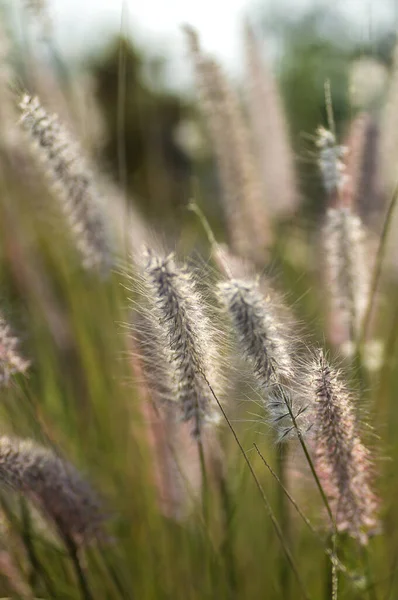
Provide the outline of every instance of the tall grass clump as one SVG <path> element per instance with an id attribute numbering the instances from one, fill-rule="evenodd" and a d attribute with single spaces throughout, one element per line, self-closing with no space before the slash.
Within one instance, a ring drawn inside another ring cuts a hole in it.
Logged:
<path id="1" fill-rule="evenodd" d="M 212 168 L 201 163 L 192 197 L 186 198 L 191 214 L 181 210 L 178 239 L 169 239 L 165 222 L 146 222 L 127 192 L 103 179 L 103 166 L 90 159 L 70 133 L 80 128 L 49 113 L 34 95 L 15 93 L 15 79 L 29 90 L 29 79 L 6 69 L 0 73 L 0 84 L 8 103 L 0 108 L 9 121 L 0 138 L 0 258 L 1 280 L 0 350 L 0 598 L 89 600 L 221 599 L 390 600 L 398 596 L 397 559 L 397 468 L 397 281 L 384 262 L 397 197 L 392 198 L 382 229 L 373 228 L 376 252 L 369 245 L 368 222 L 357 191 L 369 175 L 364 169 L 365 131 L 344 145 L 338 143 L 328 95 L 329 129 L 319 127 L 314 138 L 314 175 L 323 180 L 324 206 L 312 221 L 302 206 L 277 81 L 266 69 L 257 38 L 246 28 L 250 92 L 249 120 L 239 94 L 219 64 L 201 49 L 195 29 L 185 28 L 197 87 L 197 125 L 203 116 L 209 153 L 214 159 L 220 185 L 209 199 L 202 195 L 212 177 Z M 73 115 L 79 112 L 68 93 L 67 67 L 57 53 L 51 78 Z M 374 339 L 380 340 L 379 372 L 369 368 L 367 348 Z M 221 208 L 225 218 L 217 220 L 217 209 L 205 220 L 213 205 Z M 121 49 L 118 76 L 125 74 Z M 154 118 L 151 140 L 160 125 Z M 372 214 L 381 213 L 375 200 Z"/>

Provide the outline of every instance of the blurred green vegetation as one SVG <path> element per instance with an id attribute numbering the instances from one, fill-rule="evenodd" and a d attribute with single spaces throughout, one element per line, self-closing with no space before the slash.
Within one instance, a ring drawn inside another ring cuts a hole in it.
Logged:
<path id="1" fill-rule="evenodd" d="M 255 15 L 259 22 L 257 26 L 270 47 L 276 46 L 276 71 L 290 127 L 292 144 L 296 155 L 302 193 L 307 217 L 323 215 L 325 198 L 316 163 L 313 157 L 314 142 L 310 139 L 320 124 L 329 128 L 325 98 L 325 82 L 330 82 L 332 97 L 334 119 L 338 138 L 343 141 L 350 123 L 360 109 L 351 105 L 349 95 L 350 73 L 356 60 L 368 57 L 376 60 L 390 69 L 392 62 L 392 52 L 397 39 L 394 28 L 374 30 L 371 35 L 364 35 L 355 28 L 356 24 L 343 17 L 337 6 L 318 6 L 306 11 L 296 10 L 289 14 L 282 10 L 275 9 L 262 18 L 261 4 Z"/>
<path id="2" fill-rule="evenodd" d="M 94 600 L 295 599 L 303 595 L 290 570 L 261 497 L 225 422 L 219 429 L 230 509 L 226 519 L 225 499 L 214 481 L 210 482 L 207 522 L 198 495 L 193 498 L 191 513 L 185 518 L 166 517 L 160 508 L 154 470 L 156 463 L 139 383 L 134 376 L 129 307 L 136 299 L 136 289 L 117 268 L 106 280 L 82 269 L 76 251 L 58 215 L 53 215 L 53 199 L 35 170 L 2 150 L 0 160 L 0 272 L 1 306 L 19 333 L 24 354 L 33 360 L 28 377 L 17 376 L 9 387 L 3 389 L 1 402 L 2 432 L 28 437 L 57 448 L 84 471 L 109 505 L 111 542 L 91 546 L 84 553 L 84 571 Z M 106 129 L 100 159 L 132 204 L 140 208 L 150 221 L 170 228 L 189 249 L 197 245 L 204 249 L 201 277 L 211 282 L 217 267 L 209 260 L 210 248 L 195 221 L 182 210 L 195 190 L 192 177 L 200 172 L 197 197 L 213 178 L 213 168 L 205 161 L 199 165 L 175 143 L 175 128 L 185 119 L 197 119 L 193 104 L 173 93 L 152 88 L 145 71 L 145 59 L 130 41 L 117 38 L 91 65 L 97 99 L 103 115 Z M 338 554 L 350 574 L 339 573 L 339 599 L 393 600 L 398 597 L 398 514 L 394 494 L 398 489 L 397 392 L 396 284 L 391 282 L 377 333 L 381 340 L 388 341 L 389 352 L 380 375 L 368 373 L 364 401 L 379 438 L 380 455 L 389 459 L 377 463 L 380 494 L 383 500 L 382 531 L 370 541 L 365 557 L 354 543 L 341 535 Z M 310 134 L 325 121 L 324 81 L 331 79 L 334 115 L 339 133 L 343 131 L 352 115 L 347 96 L 349 63 L 359 53 L 377 55 L 389 66 L 391 42 L 385 34 L 373 45 L 341 44 L 347 34 L 335 23 L 327 37 L 322 33 L 331 14 L 317 11 L 294 23 L 285 23 L 279 77 L 287 109 L 296 154 L 301 158 L 310 144 L 303 143 L 302 132 Z M 267 270 L 273 273 L 300 321 L 299 335 L 308 336 L 311 342 L 323 343 L 326 323 L 325 298 L 315 260 L 316 246 L 303 225 L 323 210 L 320 184 L 314 158 L 309 164 L 298 163 L 305 208 L 293 223 L 280 224 Z M 83 598 L 64 548 L 32 513 L 26 523 L 15 505 L 15 498 L 2 490 L 1 543 L 12 556 L 35 597 L 64 600 Z M 289 489 L 321 535 L 322 542 L 308 529 L 294 509 L 288 510 L 291 530 L 286 538 L 310 599 L 332 599 L 330 588 L 330 562 L 324 551 L 329 541 L 325 532 L 321 503 L 297 442 L 290 445 Z M 278 519 L 283 513 L 280 489 L 252 447 L 256 440 L 267 461 L 276 468 L 281 452 L 266 425 L 254 391 L 247 385 L 241 398 L 231 397 L 225 407 Z M 11 581 L 0 564 L 0 594 L 20 598 Z M 223 226 L 217 206 L 212 215 L 217 233 Z M 35 569 L 29 549 L 33 547 L 40 567 Z M 215 303 L 211 288 L 207 293 L 210 305 Z M 58 72 L 59 84 L 65 84 L 64 73 Z M 128 263 L 129 257 L 122 254 L 119 262 Z M 202 205 L 216 203 L 203 197 Z"/>
<path id="3" fill-rule="evenodd" d="M 97 99 L 105 117 L 107 132 L 107 139 L 104 150 L 104 158 L 121 185 L 126 187 L 149 218 L 163 219 L 170 214 L 174 217 L 180 208 L 185 205 L 189 190 L 191 171 L 191 159 L 176 141 L 176 132 L 180 123 L 193 116 L 193 107 L 176 94 L 151 87 L 147 71 L 151 66 L 140 54 L 131 41 L 123 39 L 115 39 L 91 67 L 96 83 Z M 157 69 L 160 79 L 162 66 L 158 62 Z"/>

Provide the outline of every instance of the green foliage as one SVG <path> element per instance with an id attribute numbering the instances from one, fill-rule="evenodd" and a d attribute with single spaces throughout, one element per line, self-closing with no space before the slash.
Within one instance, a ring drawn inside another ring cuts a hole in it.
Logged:
<path id="1" fill-rule="evenodd" d="M 151 66 L 131 43 L 123 38 L 113 41 L 93 66 L 92 70 L 97 83 L 97 97 L 106 119 L 107 141 L 104 151 L 106 161 L 119 183 L 131 192 L 144 212 L 153 220 L 159 220 L 171 214 L 178 216 L 179 210 L 185 204 L 189 189 L 190 159 L 184 151 L 177 143 L 175 137 L 177 126 L 190 115 L 191 109 L 183 100 L 173 93 L 153 88 L 147 72 Z M 155 69 L 159 80 L 162 67 L 158 64 Z"/>
<path id="2" fill-rule="evenodd" d="M 10 388 L 3 390 L 2 429 L 50 445 L 54 444 L 85 473 L 103 495 L 111 511 L 109 530 L 112 540 L 84 551 L 84 573 L 92 598 L 253 598 L 264 596 L 272 600 L 283 597 L 300 598 L 300 589 L 282 551 L 265 506 L 227 427 L 220 428 L 221 441 L 225 449 L 226 497 L 213 480 L 209 489 L 209 510 L 206 522 L 197 498 L 192 511 L 183 521 L 161 515 L 154 484 L 154 456 L 149 446 L 142 399 L 131 371 L 129 333 L 121 324 L 130 319 L 127 311 L 130 293 L 126 289 L 123 275 L 114 273 L 109 280 L 99 280 L 95 274 L 82 271 L 76 253 L 65 238 L 57 237 L 34 206 L 34 188 L 29 197 L 15 181 L 2 179 L 2 196 L 12 193 L 13 204 L 1 203 L 1 261 L 3 265 L 2 296 L 12 298 L 23 327 L 24 352 L 34 361 L 28 378 L 16 378 Z M 24 516 L 15 506 L 14 498 L 2 493 L 7 539 L 15 540 L 12 550 L 37 598 L 78 598 L 84 597 L 77 584 L 69 555 L 47 528 L 37 522 L 37 515 Z M 331 598 L 327 591 L 330 561 L 323 551 L 329 541 L 322 532 L 321 506 L 311 476 L 290 474 L 289 488 L 308 517 L 313 520 L 322 540 L 309 530 L 294 510 L 291 514 L 291 531 L 285 534 L 310 598 Z M 377 580 L 377 593 L 386 593 L 390 589 L 394 536 L 386 534 L 369 541 L 370 576 L 356 558 L 357 547 L 351 541 L 340 539 L 340 558 L 352 573 L 339 575 L 341 598 L 363 599 L 367 587 Z M 261 424 L 262 412 L 246 402 L 239 408 L 239 398 L 225 406 L 278 518 L 283 518 L 280 489 L 252 448 L 256 440 L 267 461 L 276 467 L 281 448 L 275 447 L 265 425 Z M 292 266 L 287 247 L 278 265 L 297 310 L 313 322 L 315 302 L 313 292 L 302 295 L 302 290 L 314 290 L 314 279 L 308 270 Z M 42 293 L 50 294 L 67 334 L 51 328 Z M 382 414 L 394 416 L 393 382 L 388 386 Z M 294 468 L 306 472 L 300 447 L 292 445 Z M 397 520 L 393 502 L 387 503 L 386 521 L 391 531 Z M 383 481 L 390 498 L 396 475 L 389 468 L 389 479 Z M 0 581 L 2 595 L 14 593 L 4 577 Z M 32 267 L 40 286 L 32 287 L 27 274 Z M 260 412 L 260 417 L 252 428 L 247 420 L 252 412 Z M 393 440 L 393 427 L 386 439 Z M 296 480 L 304 477 L 304 486 Z"/>
<path id="3" fill-rule="evenodd" d="M 41 515 L 22 499 L 0 487 L 0 595 L 16 598 L 123 600 L 283 599 L 332 599 L 330 554 L 332 546 L 322 501 L 299 443 L 293 441 L 288 449 L 277 446 L 265 422 L 264 408 L 239 367 L 230 376 L 240 381 L 224 406 L 234 431 L 224 421 L 217 433 L 222 450 L 220 462 L 205 464 L 207 476 L 203 500 L 186 485 L 191 510 L 177 516 L 165 513 L 156 476 L 160 456 L 155 453 L 149 400 L 138 375 L 132 335 L 130 307 L 136 305 L 138 285 L 133 273 L 130 281 L 118 266 L 106 279 L 82 269 L 78 254 L 38 173 L 21 159 L 13 162 L 2 149 L 0 177 L 0 262 L 2 307 L 20 335 L 24 354 L 33 360 L 28 376 L 17 376 L 2 391 L 0 409 L 2 432 L 32 438 L 59 451 L 75 464 L 101 494 L 109 511 L 108 539 L 81 549 L 77 558 L 73 546 L 64 543 Z M 159 222 L 187 200 L 186 189 L 171 177 L 166 185 L 161 177 L 169 177 L 169 165 L 154 152 L 153 130 L 168 140 L 174 126 L 189 109 L 179 99 L 153 90 L 144 82 L 141 59 L 128 43 L 119 40 L 95 69 L 110 135 L 106 152 L 111 166 L 133 194 L 149 199 L 148 214 Z M 380 377 L 366 372 L 362 402 L 367 403 L 383 451 L 392 461 L 378 465 L 380 495 L 383 500 L 382 525 L 365 550 L 343 535 L 338 536 L 338 598 L 349 600 L 395 598 L 398 593 L 396 554 L 398 515 L 394 502 L 398 481 L 395 465 L 398 458 L 396 394 L 397 387 L 396 284 L 391 283 L 391 296 L 375 332 L 387 345 Z M 312 132 L 324 117 L 322 99 L 326 56 L 333 87 L 336 119 L 340 124 L 345 118 L 346 55 L 344 50 L 335 53 L 329 41 L 315 39 L 311 32 L 292 40 L 281 75 L 296 134 L 302 129 Z M 275 226 L 276 238 L 269 262 L 302 325 L 293 334 L 323 343 L 325 294 L 315 269 L 316 247 L 303 221 Z M 278 472 L 312 527 L 301 518 L 254 449 L 254 441 L 267 462 Z M 209 304 L 217 271 L 204 238 L 198 240 L 204 251 L 200 277 L 210 282 Z M 198 461 L 198 447 L 192 440 L 179 458 L 189 476 Z M 120 72 L 125 73 L 125 118 L 120 122 Z M 9 552 L 21 581 L 6 566 L 3 552 Z M 193 246 L 192 228 L 186 227 L 178 238 Z M 131 259 L 120 250 L 118 260 L 129 265 Z M 248 468 L 245 456 L 253 467 L 257 482 Z M 361 373 L 351 375 L 354 386 Z M 244 452 L 236 445 L 235 432 Z M 186 182 L 185 164 L 181 178 Z"/>

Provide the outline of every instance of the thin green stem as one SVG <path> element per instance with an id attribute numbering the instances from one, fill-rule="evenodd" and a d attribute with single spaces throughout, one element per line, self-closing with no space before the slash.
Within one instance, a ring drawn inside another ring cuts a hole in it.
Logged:
<path id="1" fill-rule="evenodd" d="M 301 591 L 302 597 L 308 600 L 309 598 L 294 559 L 286 543 L 280 526 L 275 516 L 269 501 L 257 476 L 251 463 L 248 458 L 246 453 L 239 439 L 235 430 L 222 405 L 205 375 L 201 373 L 209 388 L 211 393 L 224 417 L 238 447 L 247 465 L 262 499 L 265 507 L 270 518 L 276 534 L 284 551 L 286 557 L 295 576 Z"/>
<path id="2" fill-rule="evenodd" d="M 127 590 L 121 582 L 119 577 L 112 563 L 111 556 L 107 552 L 108 548 L 102 548 L 98 543 L 98 547 L 92 550 L 88 549 L 86 551 L 90 558 L 97 566 L 97 568 L 101 570 L 101 576 L 106 577 L 109 582 L 110 591 L 112 599 L 120 598 L 122 600 L 128 595 L 129 599 L 134 600 L 135 594 L 131 587 Z"/>
<path id="3" fill-rule="evenodd" d="M 331 563 L 328 561 L 326 565 L 325 588 L 325 600 L 337 600 L 338 596 L 338 580 L 337 567 L 338 563 L 337 559 L 334 555 L 335 550 L 336 546 L 336 533 L 332 533 L 330 537 L 331 541 L 332 548 Z"/>
<path id="4" fill-rule="evenodd" d="M 391 382 L 391 375 L 394 363 L 393 359 L 396 348 L 397 342 L 398 316 L 398 308 L 395 309 L 392 321 L 387 338 L 384 345 L 383 361 L 379 379 L 379 387 L 377 396 L 378 400 L 378 411 L 384 423 L 385 421 L 387 413 L 385 407 L 386 400 Z"/>
<path id="5" fill-rule="evenodd" d="M 335 559 L 337 551 L 337 533 L 334 531 L 332 534 L 332 550 L 333 556 L 331 562 L 331 571 L 332 593 L 332 600 L 338 600 L 338 577 L 336 560 Z"/>
<path id="6" fill-rule="evenodd" d="M 81 565 L 76 544 L 73 539 L 69 536 L 65 534 L 61 534 L 62 538 L 63 539 L 69 555 L 72 562 L 80 590 L 82 599 L 85 600 L 94 600 L 94 596 L 92 595 L 87 582 L 85 574 Z"/>
<path id="7" fill-rule="evenodd" d="M 201 437 L 199 437 L 197 441 L 198 452 L 200 464 L 201 474 L 202 496 L 202 500 L 203 518 L 206 528 L 209 524 L 209 490 L 205 456 L 203 444 Z"/>
<path id="8" fill-rule="evenodd" d="M 288 448 L 287 444 L 281 444 L 276 447 L 277 455 L 277 468 L 280 481 L 283 482 L 283 487 L 278 485 L 278 497 L 279 519 L 281 526 L 283 535 L 289 545 L 292 543 L 291 528 L 289 509 L 283 489 L 286 483 L 286 466 L 287 452 Z M 290 598 L 291 585 L 290 578 L 290 571 L 285 561 L 281 561 L 280 568 L 280 586 L 283 591 L 283 596 L 286 600 Z"/>
<path id="9" fill-rule="evenodd" d="M 318 477 L 315 467 L 303 438 L 302 433 L 297 424 L 297 422 L 292 410 L 289 400 L 286 396 L 282 386 L 278 384 L 283 398 L 287 407 L 299 440 L 301 446 L 305 455 L 313 476 L 315 480 L 325 506 L 332 525 L 333 532 L 332 536 L 333 546 L 333 556 L 336 556 L 337 552 L 337 529 L 335 521 L 333 517 L 329 502 Z M 338 581 L 335 563 L 332 560 L 332 595 L 332 600 L 337 600 L 337 591 Z"/>
<path id="10" fill-rule="evenodd" d="M 174 445 L 167 439 L 166 442 L 167 448 L 170 453 L 175 464 L 179 475 L 183 482 L 191 501 L 195 499 L 195 493 L 183 469 Z M 217 557 L 217 553 L 213 539 L 211 537 L 209 529 L 204 519 L 203 514 L 201 514 L 200 519 L 206 538 L 214 558 Z M 203 471 L 206 477 L 204 453 L 203 449 L 198 450 L 202 473 L 201 474 L 203 477 Z M 151 401 L 151 405 L 152 405 L 158 418 L 162 420 L 162 415 L 156 403 L 156 402 Z"/>
<path id="11" fill-rule="evenodd" d="M 363 546 L 361 548 L 361 558 L 363 566 L 366 579 L 368 583 L 372 583 L 371 571 L 369 559 L 369 554 L 368 549 Z M 377 595 L 376 590 L 374 585 L 369 585 L 367 589 L 368 589 L 368 596 L 369 600 L 377 600 L 378 596 Z"/>
<path id="12" fill-rule="evenodd" d="M 212 253 L 215 254 L 218 250 L 218 258 L 221 263 L 225 273 L 228 277 L 232 278 L 232 274 L 230 269 L 227 263 L 223 258 L 222 251 L 219 244 L 216 239 L 208 221 L 205 216 L 203 212 L 195 202 L 191 201 L 188 205 L 188 210 L 192 211 L 198 218 L 204 230 L 209 242 Z"/>
<path id="13" fill-rule="evenodd" d="M 368 302 L 362 325 L 361 333 L 359 337 L 358 346 L 362 346 L 366 340 L 372 312 L 378 288 L 387 246 L 387 242 L 392 222 L 392 217 L 395 210 L 398 199 L 398 184 L 394 191 L 390 202 L 388 208 L 385 220 L 384 221 L 374 265 Z"/>
<path id="14" fill-rule="evenodd" d="M 227 572 L 230 595 L 230 597 L 237 597 L 238 591 L 238 581 L 237 570 L 234 553 L 234 548 L 232 530 L 233 508 L 231 502 L 231 496 L 223 466 L 220 460 L 216 457 L 217 477 L 217 482 L 219 490 L 223 515 L 224 534 L 224 538 L 222 546 L 222 551 Z"/>
<path id="15" fill-rule="evenodd" d="M 47 572 L 43 566 L 36 552 L 36 551 L 31 534 L 30 516 L 24 498 L 21 498 L 20 502 L 21 510 L 21 515 L 22 525 L 21 536 L 29 558 L 32 568 L 30 579 L 30 586 L 34 588 L 36 584 L 37 577 L 40 578 L 47 591 L 50 595 L 50 597 L 56 597 L 56 591 Z M 2 503 L 3 510 L 5 507 L 3 501 Z"/>
<path id="16" fill-rule="evenodd" d="M 281 481 L 276 473 L 269 464 L 259 449 L 255 442 L 253 445 L 260 458 L 271 474 L 277 482 L 282 490 L 306 525 L 311 532 L 322 546 L 325 553 L 330 561 L 335 562 L 336 568 L 347 576 L 350 580 L 355 580 L 357 576 L 349 572 L 343 563 L 335 555 L 333 550 L 325 546 L 323 539 L 303 512 L 288 490 Z"/>
<path id="17" fill-rule="evenodd" d="M 330 520 L 334 531 L 336 532 L 337 530 L 334 518 L 328 500 L 317 475 L 315 467 L 303 438 L 302 433 L 300 429 L 297 424 L 297 422 L 292 410 L 289 400 L 286 396 L 285 392 L 281 384 L 277 384 L 278 387 L 287 407 L 289 414 L 298 437 L 299 442 L 305 455 L 307 461 L 327 511 Z"/>
<path id="18" fill-rule="evenodd" d="M 328 126 L 333 136 L 336 136 L 336 130 L 333 109 L 332 97 L 330 80 L 328 79 L 324 83 L 325 101 L 327 116 Z"/>

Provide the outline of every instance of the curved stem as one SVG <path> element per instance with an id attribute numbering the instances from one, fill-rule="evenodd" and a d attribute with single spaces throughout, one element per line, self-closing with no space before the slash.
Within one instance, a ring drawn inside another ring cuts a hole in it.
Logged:
<path id="1" fill-rule="evenodd" d="M 386 251 L 388 237 L 392 222 L 392 218 L 398 199 L 398 185 L 397 185 L 392 196 L 383 225 L 378 248 L 375 260 L 375 264 L 373 272 L 369 297 L 365 314 L 358 342 L 358 346 L 361 346 L 366 340 L 371 315 L 379 283 L 384 259 Z"/>
<path id="2" fill-rule="evenodd" d="M 280 542 L 286 557 L 300 587 L 303 598 L 309 600 L 309 597 L 306 591 L 293 557 L 286 543 L 280 526 L 275 516 L 269 501 L 264 491 L 251 463 L 248 458 L 246 453 L 239 439 L 235 430 L 222 405 L 205 375 L 201 373 L 208 386 L 210 391 L 223 415 L 241 453 L 248 467 L 263 501 L 265 507 L 270 518 L 276 534 Z"/>

